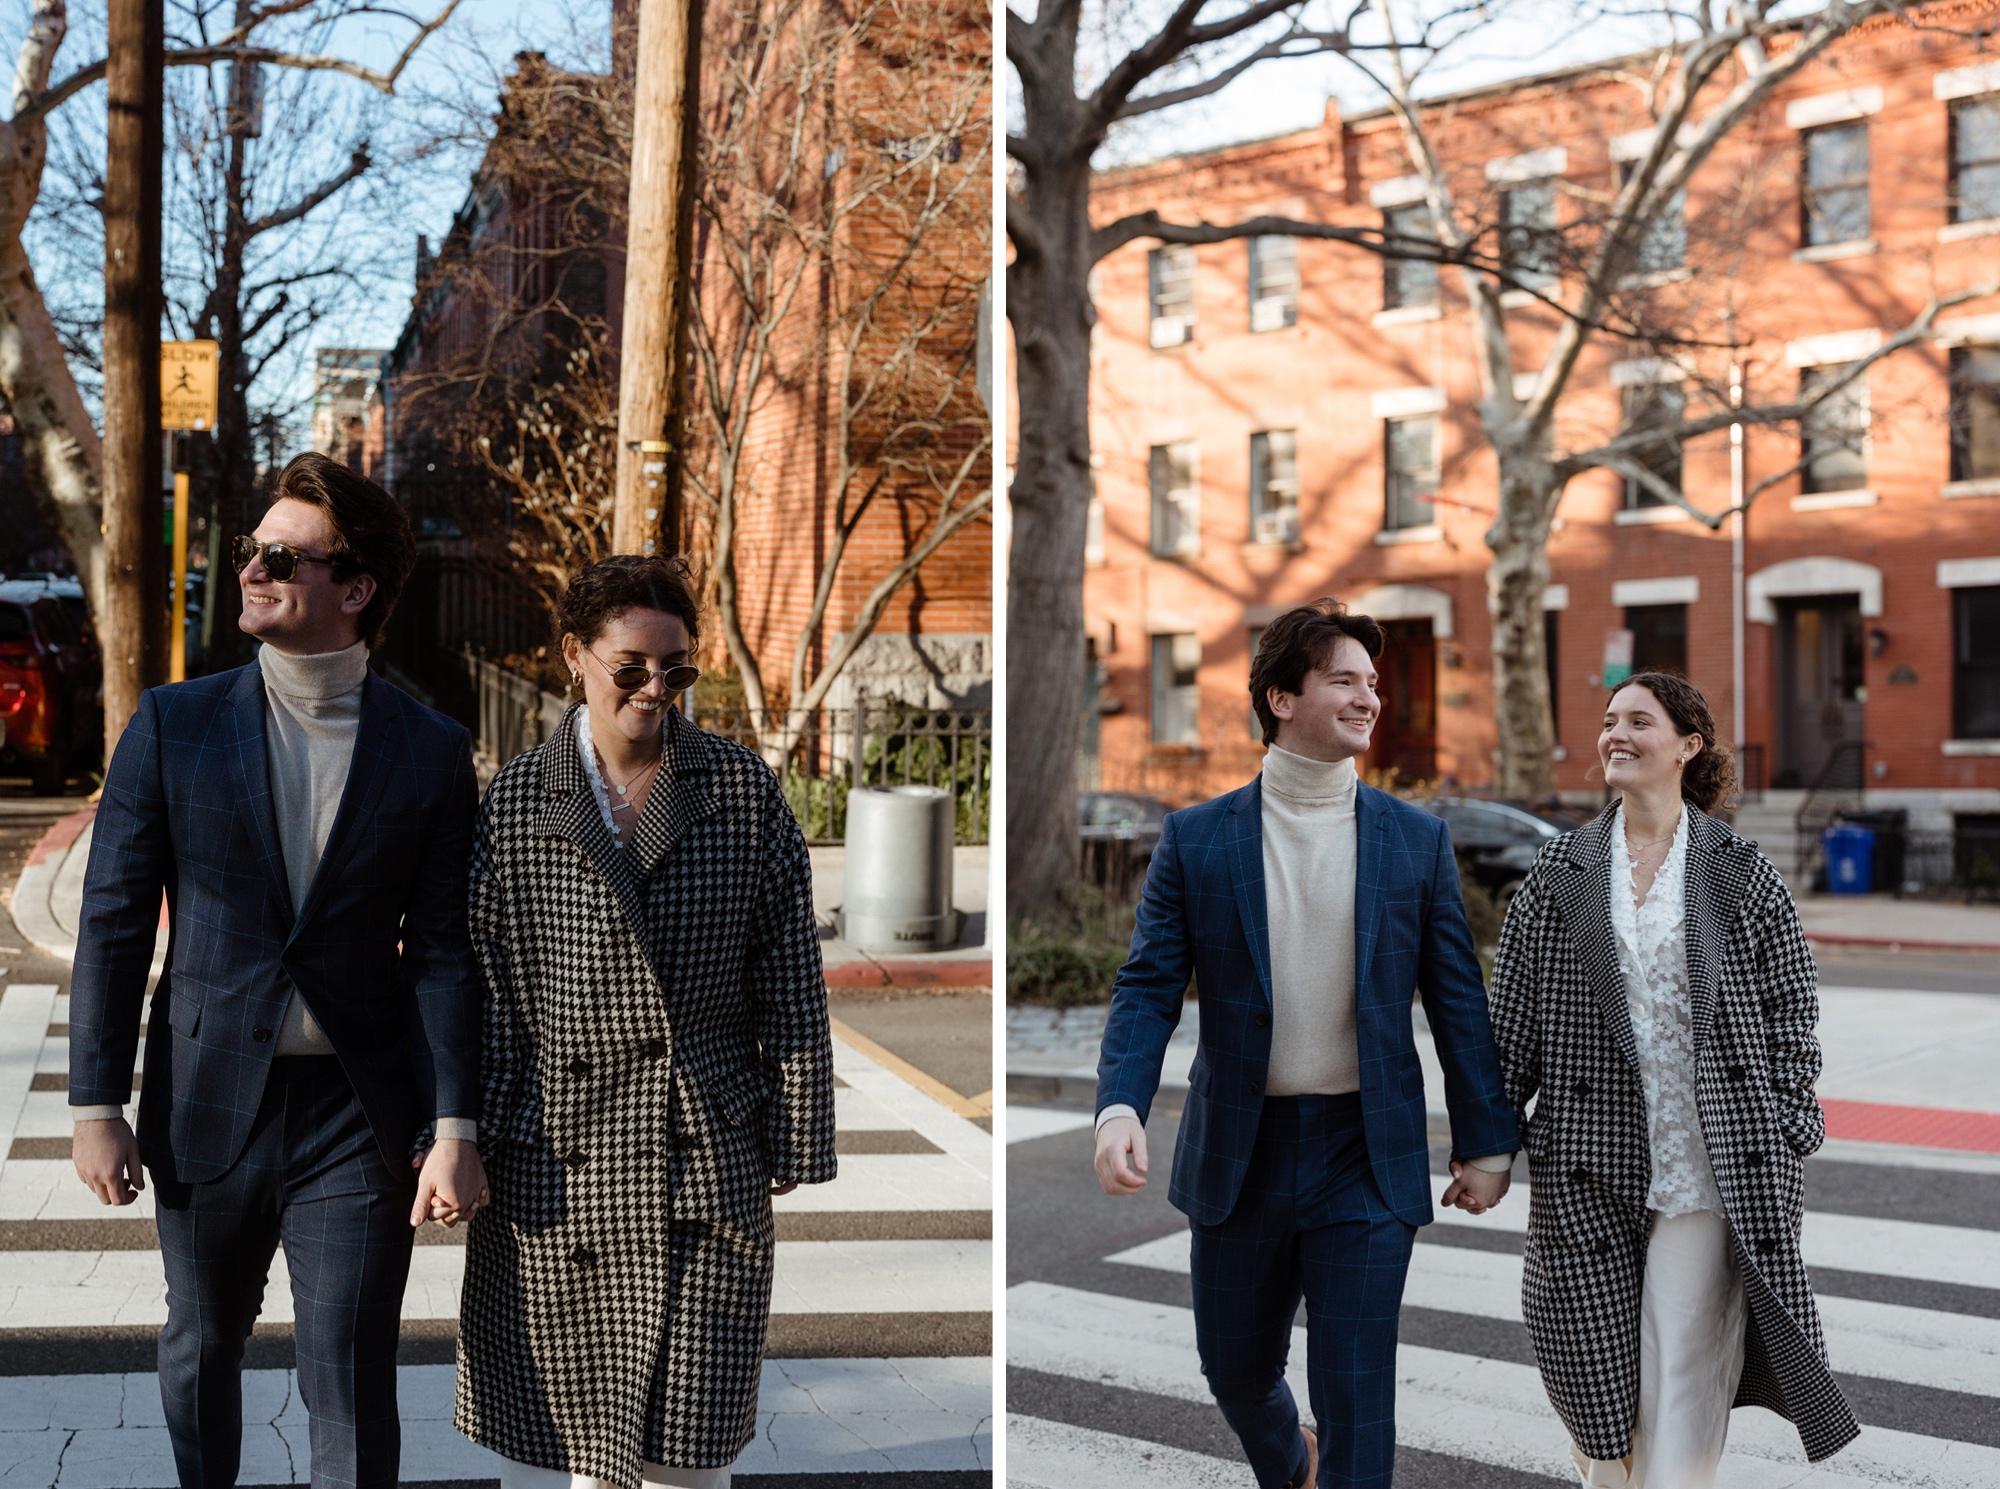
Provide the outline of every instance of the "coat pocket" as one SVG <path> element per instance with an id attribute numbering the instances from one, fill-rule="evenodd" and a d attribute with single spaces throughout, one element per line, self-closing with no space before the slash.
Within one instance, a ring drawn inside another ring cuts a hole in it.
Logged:
<path id="1" fill-rule="evenodd" d="M 170 973 L 166 1011 L 166 1023 L 176 1033 L 191 1039 L 196 1037 L 201 1023 L 208 991 L 203 984 L 184 978 L 173 978 Z"/>

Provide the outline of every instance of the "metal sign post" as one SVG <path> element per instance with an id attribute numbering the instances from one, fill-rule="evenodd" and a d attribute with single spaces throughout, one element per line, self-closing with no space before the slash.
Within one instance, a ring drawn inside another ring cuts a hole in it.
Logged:
<path id="1" fill-rule="evenodd" d="M 192 457 L 191 433 L 212 430 L 218 411 L 218 347 L 215 341 L 161 343 L 161 427 L 174 431 L 173 580 L 170 614 L 170 682 L 180 682 L 186 679 L 186 581 L 190 497 L 189 468 Z"/>

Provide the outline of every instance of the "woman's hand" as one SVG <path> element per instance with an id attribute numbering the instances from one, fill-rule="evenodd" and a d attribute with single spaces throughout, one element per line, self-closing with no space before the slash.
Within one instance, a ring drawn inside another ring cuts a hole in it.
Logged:
<path id="1" fill-rule="evenodd" d="M 773 1181 L 770 1188 L 771 1197 L 777 1197 L 786 1195 L 794 1191 L 798 1186 L 797 1181 L 787 1181 L 783 1182 Z"/>
<path id="2" fill-rule="evenodd" d="M 490 1190 L 479 1153 L 472 1141 L 439 1138 L 431 1149 L 420 1171 L 417 1196 L 409 1220 L 414 1229 L 429 1219 L 449 1228 L 490 1202 Z"/>
<path id="3" fill-rule="evenodd" d="M 1456 1207 L 1476 1216 L 1497 1205 L 1508 1190 L 1511 1180 L 1511 1170 L 1488 1171 L 1453 1160 L 1449 1166 L 1453 1179 L 1440 1200 L 1445 1207 Z"/>

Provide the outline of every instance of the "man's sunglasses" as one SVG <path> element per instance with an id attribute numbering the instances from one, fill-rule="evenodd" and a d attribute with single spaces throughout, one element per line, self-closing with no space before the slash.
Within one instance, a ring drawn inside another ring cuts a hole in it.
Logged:
<path id="1" fill-rule="evenodd" d="M 306 555 L 291 545 L 281 542 L 260 543 L 254 536 L 240 535 L 232 540 L 232 560 L 235 571 L 241 574 L 254 559 L 261 559 L 264 570 L 275 582 L 288 583 L 295 579 L 301 562 L 334 567 L 334 560 Z"/>
<path id="2" fill-rule="evenodd" d="M 654 669 L 638 664 L 612 666 L 591 652 L 592 657 L 604 668 L 614 686 L 622 692 L 635 692 L 644 687 L 652 677 L 659 675 L 667 692 L 682 692 L 691 687 L 700 675 L 700 668 L 687 663 L 675 664 L 662 669 Z"/>

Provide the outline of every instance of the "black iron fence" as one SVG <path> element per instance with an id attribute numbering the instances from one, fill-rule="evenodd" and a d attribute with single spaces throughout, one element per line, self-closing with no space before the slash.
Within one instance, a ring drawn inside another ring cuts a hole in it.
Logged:
<path id="1" fill-rule="evenodd" d="M 690 714 L 697 726 L 757 751 L 780 772 L 788 802 L 810 843 L 843 842 L 849 793 L 858 786 L 924 785 L 952 790 L 957 802 L 957 843 L 984 844 L 989 840 L 992 774 L 991 713 L 982 709 L 929 709 L 889 701 L 848 708 L 763 712 L 740 707 L 695 707 Z M 563 698 L 490 661 L 466 653 L 457 659 L 475 694 L 475 754 L 483 779 L 520 753 L 544 743 L 559 726 L 567 705 Z"/>

